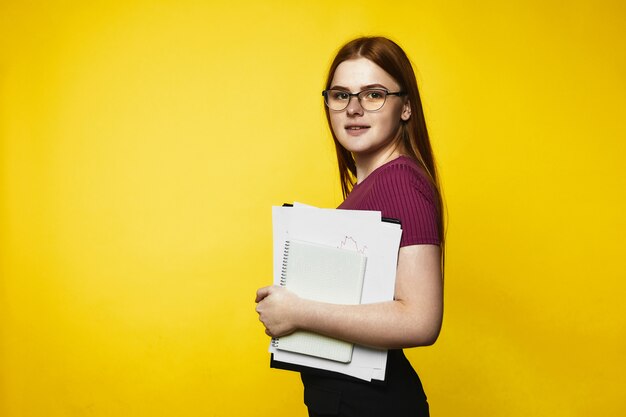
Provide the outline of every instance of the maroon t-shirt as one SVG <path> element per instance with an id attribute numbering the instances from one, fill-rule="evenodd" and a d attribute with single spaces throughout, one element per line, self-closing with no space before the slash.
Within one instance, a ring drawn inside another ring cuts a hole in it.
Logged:
<path id="1" fill-rule="evenodd" d="M 400 247 L 418 244 L 440 244 L 440 238 L 437 225 L 436 193 L 433 187 L 423 171 L 414 160 L 406 156 L 401 156 L 375 169 L 364 181 L 355 186 L 343 203 L 337 208 L 341 209 L 368 210 L 380 211 L 383 217 L 393 218 L 400 221 L 403 230 Z"/>

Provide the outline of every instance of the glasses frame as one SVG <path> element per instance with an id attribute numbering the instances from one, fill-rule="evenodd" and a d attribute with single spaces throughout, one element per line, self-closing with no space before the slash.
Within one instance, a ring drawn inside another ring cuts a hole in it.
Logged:
<path id="1" fill-rule="evenodd" d="M 391 92 L 383 88 L 369 88 L 356 93 L 351 93 L 347 91 L 334 89 L 329 89 L 321 91 L 324 98 L 325 105 L 327 106 L 330 111 L 335 111 L 337 112 L 345 110 L 349 105 L 352 99 L 352 97 L 356 97 L 362 109 L 367 112 L 374 112 L 379 110 L 383 107 L 386 102 L 387 96 L 399 96 L 399 97 L 407 95 L 407 93 L 403 91 Z M 380 107 L 376 109 L 372 110 L 365 109 L 365 108 L 362 104 L 362 94 L 370 91 L 376 91 L 385 93 L 384 99 Z M 348 95 L 349 97 L 344 108 L 338 109 L 334 109 L 330 108 L 328 101 L 328 95 L 330 91 L 339 91 Z"/>

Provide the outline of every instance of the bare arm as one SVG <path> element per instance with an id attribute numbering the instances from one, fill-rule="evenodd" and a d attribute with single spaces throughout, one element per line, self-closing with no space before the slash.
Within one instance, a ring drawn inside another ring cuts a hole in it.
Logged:
<path id="1" fill-rule="evenodd" d="M 440 247 L 433 245 L 414 245 L 401 248 L 399 254 L 394 301 L 373 304 L 353 305 L 342 305 L 323 303 L 302 299 L 283 288 L 274 286 L 261 288 L 257 292 L 257 311 L 268 335 L 279 337 L 299 329 L 306 330 L 363 345 L 382 348 L 401 348 L 434 344 L 441 327 L 443 311 L 443 289 L 440 264 Z"/>

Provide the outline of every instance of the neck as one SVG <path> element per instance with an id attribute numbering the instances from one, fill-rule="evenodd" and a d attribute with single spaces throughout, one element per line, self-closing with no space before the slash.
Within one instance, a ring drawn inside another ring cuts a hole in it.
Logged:
<path id="1" fill-rule="evenodd" d="M 361 183 L 363 181 L 375 170 L 386 163 L 404 154 L 398 145 L 384 151 L 366 155 L 360 154 L 354 154 L 353 156 L 355 161 L 357 177 L 357 183 Z"/>

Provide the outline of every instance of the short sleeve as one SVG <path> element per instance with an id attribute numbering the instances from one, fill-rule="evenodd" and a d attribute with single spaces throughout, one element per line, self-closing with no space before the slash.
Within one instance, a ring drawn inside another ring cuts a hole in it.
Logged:
<path id="1" fill-rule="evenodd" d="M 415 167 L 404 163 L 390 165 L 384 168 L 377 177 L 370 192 L 368 206 L 375 206 L 382 212 L 382 216 L 397 219 L 401 222 L 403 232 L 400 247 L 418 244 L 440 244 L 440 238 L 438 228 L 438 217 L 435 202 L 436 191 L 424 175 Z"/>

